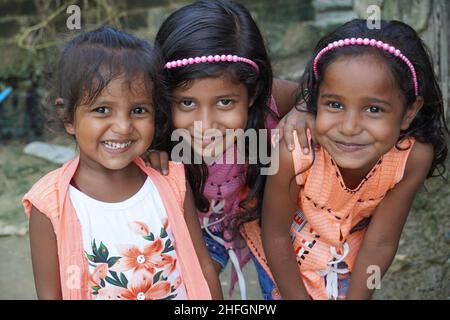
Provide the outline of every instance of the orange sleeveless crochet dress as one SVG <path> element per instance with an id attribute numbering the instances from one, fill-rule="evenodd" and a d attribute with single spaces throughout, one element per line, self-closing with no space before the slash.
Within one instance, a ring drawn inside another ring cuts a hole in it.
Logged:
<path id="1" fill-rule="evenodd" d="M 324 299 L 337 298 L 337 275 L 342 273 L 351 272 L 364 236 L 367 225 L 374 210 L 387 193 L 391 189 L 402 179 L 407 160 L 415 140 L 409 139 L 402 142 L 397 150 L 396 146 L 383 156 L 355 189 L 349 189 L 345 186 L 338 168 L 324 148 L 316 152 L 314 161 L 312 165 L 312 155 L 303 155 L 295 133 L 295 149 L 293 153 L 295 172 L 300 173 L 296 177 L 296 183 L 302 187 L 298 199 L 298 210 L 293 216 L 291 234 L 299 268 L 304 284 L 310 296 L 314 299 Z M 254 255 L 269 274 L 273 278 L 268 267 L 261 240 L 261 232 L 258 220 L 244 225 L 241 231 Z M 344 262 L 346 269 L 340 269 L 339 262 Z M 335 288 L 331 287 L 333 281 Z M 305 168 L 309 168 L 301 173 Z"/>

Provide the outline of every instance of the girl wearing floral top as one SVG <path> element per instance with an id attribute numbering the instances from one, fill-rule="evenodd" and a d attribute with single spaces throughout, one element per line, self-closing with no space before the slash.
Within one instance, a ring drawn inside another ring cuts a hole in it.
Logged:
<path id="1" fill-rule="evenodd" d="M 204 243 L 191 191 L 184 178 L 183 165 L 171 163 L 171 176 L 163 176 L 146 166 L 139 157 L 163 135 L 167 117 L 159 108 L 162 99 L 160 85 L 161 60 L 149 44 L 132 36 L 108 27 L 103 27 L 97 30 L 79 35 L 65 45 L 58 64 L 56 105 L 66 131 L 76 139 L 79 149 L 79 155 L 59 169 L 51 172 L 38 181 L 23 199 L 25 210 L 30 219 L 30 237 L 33 268 L 38 298 L 43 299 L 209 299 L 222 297 L 219 281 Z"/>

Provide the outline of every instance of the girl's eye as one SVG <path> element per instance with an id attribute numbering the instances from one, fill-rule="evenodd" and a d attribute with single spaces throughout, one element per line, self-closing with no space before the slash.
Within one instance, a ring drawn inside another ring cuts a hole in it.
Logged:
<path id="1" fill-rule="evenodd" d="M 195 107 L 195 103 L 191 100 L 181 100 L 180 103 L 181 106 L 185 108 L 191 108 Z"/>
<path id="2" fill-rule="evenodd" d="M 383 111 L 381 107 L 375 106 L 369 106 L 367 109 L 368 112 L 371 113 L 378 113 Z"/>
<path id="3" fill-rule="evenodd" d="M 144 107 L 137 107 L 133 109 L 132 112 L 134 114 L 146 114 L 144 113 L 148 112 L 146 108 Z"/>
<path id="4" fill-rule="evenodd" d="M 229 107 L 233 104 L 233 100 L 229 99 L 222 99 L 218 101 L 218 106 L 221 107 Z"/>
<path id="5" fill-rule="evenodd" d="M 340 103 L 336 102 L 332 102 L 328 103 L 328 106 L 332 109 L 342 109 L 343 106 Z"/>
<path id="6" fill-rule="evenodd" d="M 102 107 L 98 107 L 93 110 L 94 112 L 103 114 L 108 113 L 110 112 L 109 108 L 104 106 L 100 106 Z"/>

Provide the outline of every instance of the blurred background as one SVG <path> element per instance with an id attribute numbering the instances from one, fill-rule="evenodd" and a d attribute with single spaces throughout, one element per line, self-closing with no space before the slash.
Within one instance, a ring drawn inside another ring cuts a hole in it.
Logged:
<path id="1" fill-rule="evenodd" d="M 193 1 L 169 0 L 127 0 L 121 1 L 99 0 L 62 1 L 38 0 L 0 0 L 0 289 L 0 299 L 36 299 L 31 265 L 27 229 L 28 224 L 21 205 L 21 197 L 39 178 L 72 155 L 76 145 L 67 137 L 47 130 L 45 124 L 49 120 L 52 104 L 48 98 L 48 72 L 52 70 L 58 45 L 82 31 L 109 24 L 151 41 L 165 18 L 176 9 Z M 373 5 L 378 6 L 382 18 L 402 20 L 417 30 L 432 52 L 435 70 L 440 82 L 446 106 L 447 123 L 450 123 L 448 114 L 449 96 L 450 2 L 442 0 L 240 0 L 248 8 L 259 25 L 265 38 L 277 77 L 298 81 L 315 44 L 321 37 L 339 25 L 354 18 L 374 17 Z M 427 180 L 426 187 L 416 197 L 402 236 L 399 249 L 392 265 L 374 296 L 375 299 L 450 299 L 450 189 L 447 181 L 439 178 Z M 261 299 L 254 267 L 249 264 L 245 270 L 250 299 Z M 73 12 L 67 13 L 67 8 L 75 3 L 81 10 L 81 30 L 69 30 L 66 22 Z M 229 290 L 229 268 L 222 277 L 224 292 Z M 232 298 L 240 299 L 236 291 Z"/>

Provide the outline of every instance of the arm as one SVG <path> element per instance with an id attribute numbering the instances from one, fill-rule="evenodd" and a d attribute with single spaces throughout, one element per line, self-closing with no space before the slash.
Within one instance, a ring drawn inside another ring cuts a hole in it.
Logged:
<path id="1" fill-rule="evenodd" d="M 186 195 L 184 205 L 184 214 L 187 226 L 192 239 L 195 250 L 199 259 L 202 270 L 207 282 L 213 299 L 216 300 L 222 300 L 223 298 L 221 286 L 219 278 L 214 268 L 213 264 L 206 247 L 202 234 L 193 197 L 192 191 L 187 181 L 186 184 Z"/>
<path id="2" fill-rule="evenodd" d="M 37 295 L 39 299 L 52 300 L 62 299 L 61 285 L 60 280 L 58 255 L 57 252 L 57 243 L 56 238 L 51 221 L 41 212 L 34 207 L 33 206 L 31 213 L 29 225 L 30 243 L 33 270 Z"/>
<path id="3" fill-rule="evenodd" d="M 282 118 L 276 128 L 280 130 L 280 135 L 276 138 L 277 142 L 284 139 L 286 145 L 291 152 L 294 148 L 293 131 L 296 130 L 300 145 L 304 154 L 309 154 L 309 148 L 308 139 L 306 133 L 306 129 L 309 128 L 314 142 L 315 116 L 307 111 L 300 111 L 296 108 L 300 108 L 306 110 L 306 106 L 302 105 L 294 107 L 296 100 L 295 93 L 299 87 L 297 83 L 290 81 L 278 79 L 274 79 L 272 89 L 272 93 L 276 102 L 279 113 Z"/>
<path id="4" fill-rule="evenodd" d="M 297 209 L 297 200 L 300 187 L 296 184 L 294 167 L 291 153 L 284 144 L 279 144 L 280 152 L 280 159 L 279 170 L 277 174 L 267 177 L 264 195 L 262 213 L 262 240 L 268 263 L 277 285 L 283 299 L 308 299 L 308 295 L 303 283 L 301 277 L 290 237 L 290 229 L 292 222 L 293 214 Z"/>
<path id="5" fill-rule="evenodd" d="M 373 293 L 373 289 L 370 290 L 367 285 L 367 280 L 372 274 L 367 273 L 368 267 L 374 265 L 380 268 L 380 279 L 390 266 L 397 250 L 402 230 L 407 218 L 408 214 L 416 193 L 423 184 L 431 164 L 433 157 L 433 150 L 431 145 L 416 142 L 407 161 L 403 179 L 392 189 L 388 192 L 385 198 L 380 202 L 373 215 L 356 260 L 352 273 L 347 299 L 370 299 Z"/>
<path id="6" fill-rule="evenodd" d="M 274 78 L 272 88 L 272 94 L 276 102 L 277 106 L 278 112 L 281 118 L 288 114 L 291 110 L 295 104 L 296 100 L 295 94 L 299 87 L 298 83 L 292 81 Z"/>

